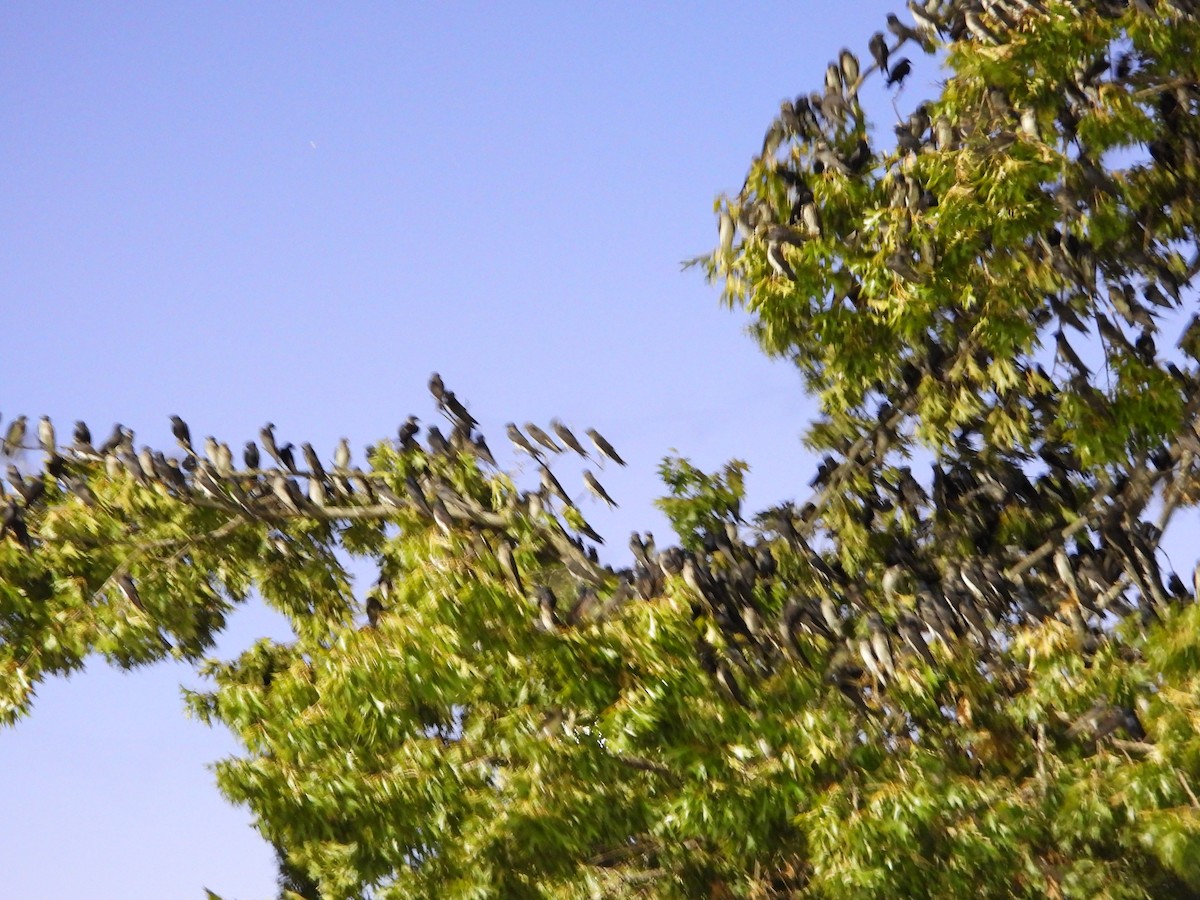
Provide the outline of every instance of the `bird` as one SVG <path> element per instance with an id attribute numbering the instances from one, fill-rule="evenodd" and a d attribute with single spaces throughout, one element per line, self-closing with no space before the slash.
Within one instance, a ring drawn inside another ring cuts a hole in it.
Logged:
<path id="1" fill-rule="evenodd" d="M 178 415 L 173 415 L 170 417 L 172 425 L 172 432 L 181 448 L 188 452 L 192 452 L 192 447 L 189 427 L 185 421 Z"/>
<path id="2" fill-rule="evenodd" d="M 535 424 L 526 422 L 524 431 L 540 445 L 555 453 L 562 453 L 563 449 L 544 431 Z"/>
<path id="3" fill-rule="evenodd" d="M 584 469 L 583 478 L 586 487 L 594 496 L 608 504 L 611 508 L 616 508 L 618 505 L 605 490 L 604 488 L 590 471 Z"/>
<path id="4" fill-rule="evenodd" d="M 888 87 L 895 85 L 901 85 L 911 72 L 912 68 L 911 61 L 907 58 L 901 58 L 890 70 L 886 79 L 886 83 Z"/>
<path id="5" fill-rule="evenodd" d="M 3 440 L 0 444 L 4 456 L 12 456 L 22 449 L 26 433 L 27 419 L 26 415 L 19 415 L 10 422 Z"/>
<path id="6" fill-rule="evenodd" d="M 418 416 L 410 415 L 398 430 L 398 441 L 402 450 L 409 450 L 416 449 L 418 445 L 415 440 L 416 436 L 420 429 Z"/>
<path id="7" fill-rule="evenodd" d="M 49 416 L 44 415 L 40 417 L 38 428 L 39 443 L 42 449 L 47 455 L 52 457 L 57 454 L 57 449 L 55 431 L 53 424 Z"/>
<path id="8" fill-rule="evenodd" d="M 444 384 L 439 373 L 433 372 L 429 380 L 428 385 L 430 392 L 435 399 L 440 402 L 443 398 L 445 393 Z"/>
<path id="9" fill-rule="evenodd" d="M 559 420 L 556 418 L 551 420 L 551 427 L 555 434 L 564 445 L 584 458 L 588 458 L 588 454 L 586 450 L 573 433 Z"/>
<path id="10" fill-rule="evenodd" d="M 585 432 L 591 440 L 600 454 L 623 467 L 627 465 L 625 461 L 619 456 L 611 444 L 594 428 L 588 428 Z"/>
<path id="11" fill-rule="evenodd" d="M 528 453 L 536 458 L 540 458 L 541 454 L 539 450 L 528 440 L 515 424 L 510 422 L 506 426 L 506 432 L 511 442 L 518 448 Z"/>
<path id="12" fill-rule="evenodd" d="M 91 450 L 92 438 L 90 430 L 84 421 L 78 420 L 75 424 L 73 435 L 75 445 L 78 449 L 85 450 Z"/>
<path id="13" fill-rule="evenodd" d="M 867 43 L 872 56 L 881 71 L 886 75 L 888 71 L 888 61 L 889 51 L 885 37 L 882 32 L 875 32 Z"/>
<path id="14" fill-rule="evenodd" d="M 479 424 L 452 391 L 445 391 L 439 402 L 442 408 L 448 412 L 452 419 L 460 423 L 469 430 Z"/>
<path id="15" fill-rule="evenodd" d="M 243 453 L 243 461 L 246 468 L 250 470 L 258 470 L 260 463 L 260 457 L 259 450 L 254 441 L 250 440 L 245 442 Z"/>
<path id="16" fill-rule="evenodd" d="M 273 423 L 267 423 L 260 431 L 260 435 L 263 447 L 269 455 L 277 462 L 282 463 L 275 439 Z"/>
<path id="17" fill-rule="evenodd" d="M 342 437 L 337 444 L 334 453 L 334 464 L 337 469 L 345 469 L 349 467 L 351 460 L 351 450 L 348 438 Z"/>

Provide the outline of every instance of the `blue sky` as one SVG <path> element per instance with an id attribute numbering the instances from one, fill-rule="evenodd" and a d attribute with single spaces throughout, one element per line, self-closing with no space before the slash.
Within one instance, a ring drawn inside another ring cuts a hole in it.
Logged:
<path id="1" fill-rule="evenodd" d="M 342 434 L 357 448 L 391 434 L 408 413 L 433 417 L 424 382 L 435 369 L 470 407 L 500 449 L 503 422 L 562 418 L 606 434 L 631 465 L 601 477 L 621 509 L 588 508 L 593 523 L 620 549 L 632 527 L 668 530 L 653 508 L 659 460 L 674 447 L 707 469 L 737 456 L 751 463 L 750 506 L 803 495 L 813 466 L 797 439 L 812 409 L 792 368 L 766 360 L 698 274 L 679 265 L 714 244 L 713 196 L 737 188 L 780 99 L 821 86 L 825 66 L 844 44 L 861 52 L 895 2 L 835 4 L 136 4 L 7 3 L 0 17 L 0 289 L 5 311 L 2 414 L 52 415 L 63 433 L 79 417 L 104 434 L 116 420 L 136 429 L 139 443 L 168 444 L 171 413 L 236 446 L 273 420 L 283 440 L 311 440 L 328 453 Z M 274 896 L 274 862 L 244 813 L 222 801 L 204 765 L 235 749 L 228 735 L 184 719 L 178 684 L 196 682 L 186 667 L 166 665 L 122 675 L 97 663 L 82 675 L 43 686 L 32 718 L 0 734 L 0 865 L 7 897 L 173 898 L 202 896 L 201 885 L 241 900 Z M 253 606 L 237 613 L 220 651 L 231 655 L 261 634 L 281 634 L 278 619 Z"/>

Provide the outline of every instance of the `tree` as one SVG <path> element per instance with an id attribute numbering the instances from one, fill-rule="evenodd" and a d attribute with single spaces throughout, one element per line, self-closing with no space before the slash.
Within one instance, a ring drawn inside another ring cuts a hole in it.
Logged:
<path id="1" fill-rule="evenodd" d="M 559 450 L 619 457 L 599 435 L 589 450 L 570 433 L 509 432 L 538 463 L 539 484 L 524 487 L 496 468 L 464 405 L 435 378 L 429 387 L 452 433 L 407 424 L 357 468 L 342 449 L 329 464 L 305 445 L 302 462 L 267 429 L 238 468 L 224 443 L 195 447 L 180 420 L 178 464 L 119 430 L 98 447 L 83 430 L 62 447 L 46 422 L 38 434 L 47 464 L 34 477 L 11 471 L 0 542 L 0 709 L 8 722 L 27 712 L 38 680 L 76 668 L 94 651 L 125 667 L 173 656 L 201 660 L 230 607 L 255 590 L 293 621 L 294 642 L 263 641 L 236 660 L 202 662 L 214 689 L 188 697 L 194 714 L 234 730 L 247 752 L 218 766 L 220 790 L 251 808 L 298 890 L 310 878 L 325 896 L 1200 896 L 1200 607 L 1159 546 L 1177 511 L 1197 503 L 1200 319 L 1187 308 L 1200 262 L 1196 225 L 1200 26 L 1194 2 L 1009 2 L 927 4 L 870 39 L 871 66 L 845 50 L 829 67 L 823 91 L 784 103 L 738 195 L 718 200 L 718 249 L 701 260 L 729 303 L 747 307 L 764 351 L 793 359 L 822 406 L 807 440 L 823 456 L 809 501 L 743 511 L 741 463 L 709 474 L 676 457 L 661 466 L 678 545 L 661 550 L 637 534 L 627 570 L 601 564 L 592 531 L 550 467 Z M 940 93 L 901 118 L 893 147 L 873 138 L 861 97 L 872 80 L 899 95 L 917 48 L 939 55 L 947 71 Z M 365 599 L 353 594 L 346 557 L 370 561 L 380 575 Z M 6 451 L 28 443 L 20 418 L 7 429 Z"/>

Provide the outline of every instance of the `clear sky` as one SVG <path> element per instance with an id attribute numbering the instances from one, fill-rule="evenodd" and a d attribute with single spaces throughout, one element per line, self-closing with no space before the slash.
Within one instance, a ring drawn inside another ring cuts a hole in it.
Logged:
<path id="1" fill-rule="evenodd" d="M 860 52 L 896 1 L 839 3 L 416 4 L 97 4 L 8 2 L 0 13 L 0 291 L 4 310 L 0 413 L 51 414 L 63 434 L 78 417 L 105 434 L 116 420 L 136 429 L 139 444 L 168 445 L 171 412 L 237 447 L 270 419 L 284 440 L 311 440 L 328 453 L 343 434 L 357 447 L 390 435 L 409 412 L 432 418 L 425 382 L 435 369 L 470 407 L 500 450 L 503 422 L 564 420 L 599 427 L 631 464 L 601 478 L 623 507 L 612 514 L 589 506 L 590 519 L 620 549 L 634 526 L 668 532 L 652 505 L 660 459 L 674 447 L 707 469 L 738 456 L 751 463 L 750 506 L 803 496 L 814 466 L 797 439 L 811 410 L 794 369 L 765 359 L 700 275 L 679 265 L 714 245 L 713 196 L 736 189 L 781 98 L 821 87 L 825 66 L 845 44 Z M 204 884 L 231 900 L 274 897 L 274 861 L 243 811 L 224 803 L 205 765 L 235 749 L 229 736 L 184 718 L 178 684 L 197 682 L 187 667 L 166 665 L 122 675 L 97 662 L 82 675 L 44 685 L 31 718 L 0 735 L 0 896 L 143 900 L 201 897 Z M 231 655 L 262 634 L 282 635 L 278 618 L 252 606 L 237 613 L 219 652 Z"/>

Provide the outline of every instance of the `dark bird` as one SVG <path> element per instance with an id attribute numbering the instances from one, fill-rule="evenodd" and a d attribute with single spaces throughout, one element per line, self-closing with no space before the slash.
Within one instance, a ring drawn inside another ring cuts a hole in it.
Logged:
<path id="1" fill-rule="evenodd" d="M 478 421 L 473 417 L 452 391 L 446 391 L 442 399 L 441 405 L 456 422 L 460 423 L 468 430 L 478 425 Z"/>
<path id="2" fill-rule="evenodd" d="M 898 85 L 902 86 L 903 82 L 911 72 L 912 68 L 911 61 L 907 58 L 901 58 L 891 69 L 887 75 L 886 84 L 890 87 L 894 85 Z"/>
<path id="3" fill-rule="evenodd" d="M 590 471 L 584 469 L 583 478 L 586 487 L 592 494 L 606 503 L 612 508 L 616 508 L 618 504 L 607 493 L 604 488 Z"/>
<path id="4" fill-rule="evenodd" d="M 513 422 L 506 425 L 506 432 L 511 442 L 518 448 L 528 453 L 536 458 L 540 458 L 540 452 L 525 436 L 517 427 Z"/>
<path id="5" fill-rule="evenodd" d="M 114 451 L 125 439 L 125 431 L 119 423 L 114 425 L 109 437 L 97 448 L 97 453 L 102 456 L 106 455 Z"/>
<path id="6" fill-rule="evenodd" d="M 578 454 L 586 458 L 588 457 L 588 453 L 572 432 L 559 420 L 556 418 L 551 420 L 550 425 L 555 434 L 564 445 Z"/>
<path id="7" fill-rule="evenodd" d="M 615 462 L 619 465 L 625 467 L 626 463 L 617 453 L 610 443 L 594 428 L 589 428 L 585 432 L 591 440 L 601 455 Z"/>
<path id="8" fill-rule="evenodd" d="M 563 452 L 563 448 L 558 445 L 548 434 L 533 423 L 525 423 L 525 429 L 529 436 L 539 443 L 542 446 L 555 453 L 559 453 Z"/>
<path id="9" fill-rule="evenodd" d="M 180 447 L 191 453 L 192 449 L 190 430 L 186 422 L 179 415 L 171 415 L 172 432 Z"/>
<path id="10" fill-rule="evenodd" d="M 372 593 L 368 595 L 366 602 L 366 611 L 369 627 L 373 628 L 377 627 L 379 619 L 385 609 L 377 594 Z"/>
<path id="11" fill-rule="evenodd" d="M 873 58 L 881 71 L 886 75 L 888 71 L 888 61 L 889 51 L 885 37 L 882 32 L 876 32 L 870 39 L 868 44 L 870 52 Z"/>
<path id="12" fill-rule="evenodd" d="M 426 432 L 426 441 L 430 452 L 439 455 L 451 455 L 451 449 L 449 444 L 438 428 L 435 426 L 430 426 Z"/>
<path id="13" fill-rule="evenodd" d="M 399 428 L 398 433 L 398 440 L 402 450 L 410 450 L 414 449 L 418 446 L 414 440 L 419 431 L 419 421 L 418 417 L 411 414 Z"/>
<path id="14" fill-rule="evenodd" d="M 19 415 L 10 422 L 3 440 L 0 445 L 4 455 L 9 456 L 15 455 L 22 447 L 26 435 L 27 419 L 26 415 Z"/>
<path id="15" fill-rule="evenodd" d="M 76 447 L 83 450 L 91 450 L 92 436 L 90 430 L 84 421 L 80 420 L 75 423 L 73 436 Z"/>
<path id="16" fill-rule="evenodd" d="M 122 594 L 128 602 L 142 612 L 147 612 L 142 602 L 133 579 L 127 574 L 122 574 L 117 580 L 117 584 Z"/>
<path id="17" fill-rule="evenodd" d="M 247 470 L 258 470 L 260 465 L 260 455 L 259 450 L 254 441 L 250 440 L 245 442 L 243 453 L 243 462 Z"/>
<path id="18" fill-rule="evenodd" d="M 439 403 L 443 400 L 445 393 L 444 384 L 439 373 L 433 372 L 429 380 L 428 385 L 431 394 Z"/>
<path id="19" fill-rule="evenodd" d="M 1058 359 L 1074 369 L 1076 373 L 1086 379 L 1092 374 L 1084 364 L 1066 338 L 1061 329 L 1055 333 L 1056 347 L 1056 355 Z"/>
<path id="20" fill-rule="evenodd" d="M 281 464 L 291 473 L 296 473 L 297 469 L 294 457 L 294 444 L 288 443 L 277 449 L 277 458 Z"/>
<path id="21" fill-rule="evenodd" d="M 472 444 L 474 453 L 477 458 L 493 467 L 497 467 L 497 463 L 483 435 L 479 434 L 475 438 Z"/>

